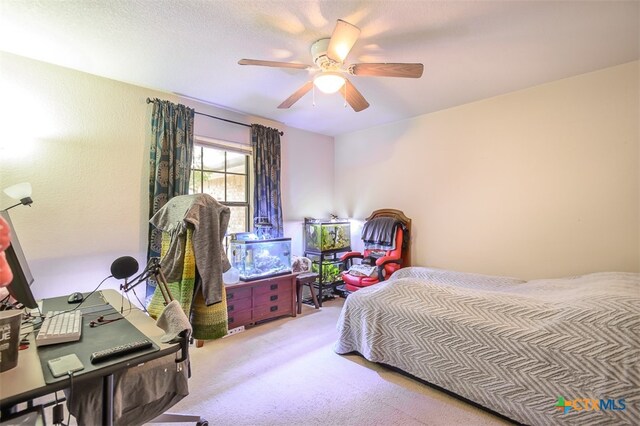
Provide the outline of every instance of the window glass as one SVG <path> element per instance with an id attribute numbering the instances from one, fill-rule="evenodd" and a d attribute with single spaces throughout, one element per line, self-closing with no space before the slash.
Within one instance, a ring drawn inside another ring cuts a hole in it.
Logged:
<path id="1" fill-rule="evenodd" d="M 227 174 L 227 186 L 226 201 L 233 202 L 243 202 L 247 200 L 247 195 L 246 176 L 242 175 Z"/>
<path id="2" fill-rule="evenodd" d="M 202 162 L 202 169 L 205 170 L 225 172 L 225 156 L 226 152 L 221 150 L 205 147 L 203 147 Z"/>
<path id="3" fill-rule="evenodd" d="M 194 146 L 193 153 L 192 165 L 191 168 L 194 169 L 201 169 L 202 167 L 202 147 L 198 146 Z"/>
<path id="4" fill-rule="evenodd" d="M 208 194 L 212 196 L 221 203 L 227 201 L 225 198 L 225 174 L 221 173 L 211 172 L 206 171 L 202 173 L 202 192 Z"/>
<path id="5" fill-rule="evenodd" d="M 189 185 L 189 194 L 203 193 L 202 192 L 202 172 L 199 170 L 192 170 L 191 173 Z"/>
<path id="6" fill-rule="evenodd" d="M 231 215 L 230 216 L 230 220 L 228 228 L 228 233 L 246 232 L 247 228 L 248 206 L 230 206 Z"/>
<path id="7" fill-rule="evenodd" d="M 227 172 L 232 173 L 236 173 L 245 175 L 247 174 L 246 169 L 247 157 L 246 155 L 232 152 L 227 152 Z"/>
<path id="8" fill-rule="evenodd" d="M 227 234 L 250 231 L 249 213 L 250 209 L 248 190 L 249 183 L 248 174 L 249 155 L 203 145 L 194 145 L 192 167 L 189 185 L 189 194 L 205 193 L 210 195 L 222 204 L 226 205 L 232 210 Z"/>

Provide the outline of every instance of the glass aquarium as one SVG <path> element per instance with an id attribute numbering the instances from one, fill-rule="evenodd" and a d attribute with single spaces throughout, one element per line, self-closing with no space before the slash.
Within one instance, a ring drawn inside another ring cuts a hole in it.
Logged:
<path id="1" fill-rule="evenodd" d="M 321 266 L 318 261 L 312 262 L 312 272 L 319 273 L 322 277 L 323 283 L 333 283 L 337 282 L 341 280 L 341 274 L 344 270 L 344 262 L 337 260 L 323 260 Z"/>
<path id="2" fill-rule="evenodd" d="M 345 251 L 350 251 L 350 224 L 348 220 L 339 220 L 305 219 L 304 230 L 305 250 L 313 252 L 338 251 L 342 250 Z"/>
<path id="3" fill-rule="evenodd" d="M 281 238 L 264 240 L 240 238 L 242 239 L 232 239 L 229 246 L 228 254 L 231 265 L 239 270 L 239 276 L 241 281 L 250 281 L 280 275 L 291 273 L 291 238 Z"/>

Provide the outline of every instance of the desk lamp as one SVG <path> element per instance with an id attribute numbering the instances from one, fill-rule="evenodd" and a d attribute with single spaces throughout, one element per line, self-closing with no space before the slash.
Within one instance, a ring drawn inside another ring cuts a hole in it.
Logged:
<path id="1" fill-rule="evenodd" d="M 34 202 L 31 198 L 32 190 L 31 183 L 25 182 L 8 187 L 4 189 L 5 194 L 12 198 L 20 201 L 20 202 L 5 209 L 2 211 L 7 211 L 17 206 L 22 205 L 30 206 Z"/>

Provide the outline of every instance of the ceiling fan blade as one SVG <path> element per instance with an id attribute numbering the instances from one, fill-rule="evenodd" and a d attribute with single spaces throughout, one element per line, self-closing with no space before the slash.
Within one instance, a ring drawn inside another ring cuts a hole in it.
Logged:
<path id="1" fill-rule="evenodd" d="M 378 76 L 393 77 L 416 78 L 420 78 L 423 73 L 424 64 L 416 63 L 363 63 L 359 64 L 354 64 L 349 67 L 349 73 L 358 76 Z"/>
<path id="2" fill-rule="evenodd" d="M 238 61 L 238 64 L 243 65 L 252 65 L 272 67 L 285 68 L 303 69 L 307 69 L 311 67 L 310 65 L 293 63 L 273 61 L 269 61 L 249 59 L 242 59 Z"/>
<path id="3" fill-rule="evenodd" d="M 359 112 L 369 107 L 369 104 L 359 91 L 355 87 L 348 79 L 345 79 L 344 94 L 347 103 L 352 107 L 355 112 Z"/>
<path id="4" fill-rule="evenodd" d="M 280 109 L 285 109 L 290 107 L 313 88 L 313 81 L 308 81 L 288 98 L 277 107 Z"/>
<path id="5" fill-rule="evenodd" d="M 360 34 L 360 29 L 357 27 L 345 21 L 339 19 L 333 32 L 327 49 L 327 57 L 336 62 L 342 63 L 357 40 Z"/>

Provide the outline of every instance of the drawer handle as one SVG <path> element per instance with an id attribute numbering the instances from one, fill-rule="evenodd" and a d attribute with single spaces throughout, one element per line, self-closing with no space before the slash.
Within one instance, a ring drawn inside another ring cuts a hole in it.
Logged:
<path id="1" fill-rule="evenodd" d="M 228 306 L 228 312 L 230 312 L 234 310 L 234 305 L 230 305 L 232 306 Z"/>
<path id="2" fill-rule="evenodd" d="M 231 294 L 227 294 L 227 300 L 233 299 L 234 297 L 234 293 L 229 293 Z"/>
<path id="3" fill-rule="evenodd" d="M 276 301 L 278 299 L 278 295 L 274 295 L 270 296 L 270 301 Z"/>
<path id="4" fill-rule="evenodd" d="M 277 290 L 278 288 L 278 284 L 272 284 L 270 287 L 271 290 Z"/>
<path id="5" fill-rule="evenodd" d="M 278 306 L 271 306 L 270 309 L 271 312 L 274 312 L 278 310 Z"/>
<path id="6" fill-rule="evenodd" d="M 228 323 L 230 324 L 234 322 L 234 317 L 229 317 L 228 319 Z"/>

